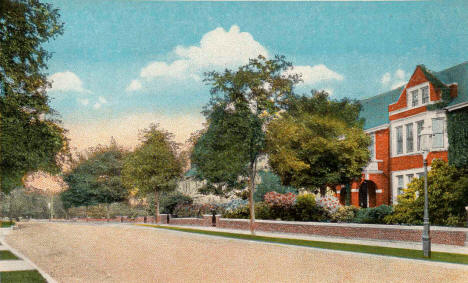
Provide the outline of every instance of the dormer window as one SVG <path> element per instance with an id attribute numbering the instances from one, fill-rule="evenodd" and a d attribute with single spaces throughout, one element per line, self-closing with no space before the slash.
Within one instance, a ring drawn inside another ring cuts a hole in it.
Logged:
<path id="1" fill-rule="evenodd" d="M 430 103 L 429 84 L 430 83 L 423 83 L 423 84 L 410 88 L 407 91 L 407 98 L 408 102 L 407 107 L 410 108 L 414 108 L 429 104 Z"/>
<path id="2" fill-rule="evenodd" d="M 416 107 L 418 105 L 419 101 L 418 94 L 418 90 L 415 90 L 411 92 L 412 100 L 412 107 Z"/>

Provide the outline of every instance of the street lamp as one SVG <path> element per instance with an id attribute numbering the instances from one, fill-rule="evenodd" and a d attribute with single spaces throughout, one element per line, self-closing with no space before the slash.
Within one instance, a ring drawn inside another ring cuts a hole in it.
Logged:
<path id="1" fill-rule="evenodd" d="M 430 151 L 431 147 L 431 141 L 432 133 L 429 127 L 424 127 L 420 134 L 420 144 L 423 157 L 424 171 L 424 216 L 423 220 L 424 225 L 422 237 L 423 251 L 425 257 L 430 257 L 431 251 L 430 226 L 429 218 L 428 201 L 428 192 L 427 175 L 428 177 L 427 170 L 427 156 Z"/>

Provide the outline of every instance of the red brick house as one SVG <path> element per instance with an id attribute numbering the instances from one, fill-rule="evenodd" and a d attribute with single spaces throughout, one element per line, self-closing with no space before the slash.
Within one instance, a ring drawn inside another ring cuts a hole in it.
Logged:
<path id="1" fill-rule="evenodd" d="M 394 204 L 398 196 L 411 180 L 422 175 L 424 171 L 419 134 L 423 127 L 430 127 L 432 131 L 431 148 L 428 158 L 429 171 L 432 160 L 438 158 L 447 161 L 449 146 L 446 123 L 446 112 L 468 107 L 468 62 L 466 62 L 439 72 L 428 71 L 424 66 L 417 66 L 406 85 L 393 90 L 361 101 L 362 106 L 361 117 L 365 118 L 365 131 L 372 137 L 372 144 L 370 148 L 371 160 L 367 166 L 363 169 L 362 178 L 359 182 L 354 182 L 349 186 L 338 186 L 336 191 L 341 203 L 345 202 L 346 191 L 347 187 L 351 189 L 351 204 L 362 207 L 372 207 L 384 204 Z M 433 110 L 430 106 L 442 101 L 442 88 L 449 92 L 452 100 L 446 107 Z"/>

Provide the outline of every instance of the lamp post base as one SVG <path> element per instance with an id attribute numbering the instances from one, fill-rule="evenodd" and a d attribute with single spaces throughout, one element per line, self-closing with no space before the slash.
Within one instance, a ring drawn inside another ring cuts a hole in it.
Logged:
<path id="1" fill-rule="evenodd" d="M 423 249 L 424 257 L 426 257 L 430 258 L 431 256 L 431 241 L 430 237 L 428 238 L 424 238 L 423 236 L 422 241 L 423 245 Z"/>

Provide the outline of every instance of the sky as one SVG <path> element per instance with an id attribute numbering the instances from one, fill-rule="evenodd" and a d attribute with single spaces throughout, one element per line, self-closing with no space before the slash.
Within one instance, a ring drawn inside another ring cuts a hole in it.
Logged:
<path id="1" fill-rule="evenodd" d="M 270 58 L 277 54 L 283 55 L 296 66 L 291 72 L 301 73 L 304 81 L 297 89 L 297 93 L 309 93 L 312 89 L 328 91 L 336 100 L 345 97 L 357 99 L 370 97 L 402 85 L 407 81 L 418 64 L 425 64 L 430 70 L 438 71 L 468 61 L 468 1 L 322 2 L 160 2 L 154 1 L 44 0 L 58 8 L 65 25 L 64 34 L 44 45 L 53 55 L 48 64 L 49 79 L 53 86 L 48 90 L 52 107 L 57 110 L 71 140 L 71 145 L 79 150 L 99 144 L 108 144 L 112 135 L 119 144 L 130 148 L 138 144 L 138 131 L 153 123 L 159 123 L 161 127 L 175 134 L 175 141 L 183 143 L 190 133 L 201 128 L 205 118 L 200 112 L 210 98 L 209 87 L 203 81 L 203 72 L 234 68 L 261 54 Z"/>

